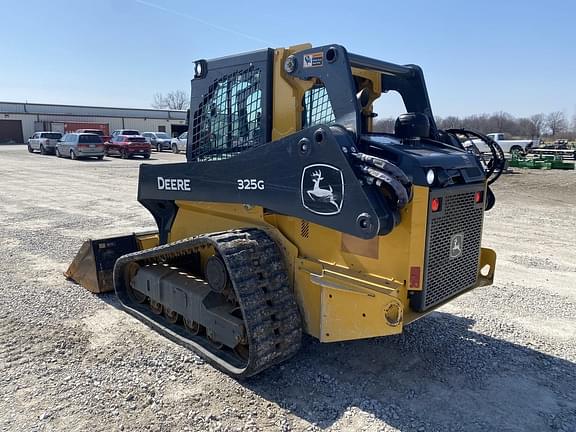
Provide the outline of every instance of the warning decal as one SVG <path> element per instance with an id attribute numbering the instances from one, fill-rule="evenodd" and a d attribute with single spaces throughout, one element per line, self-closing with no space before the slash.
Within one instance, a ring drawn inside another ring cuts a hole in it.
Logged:
<path id="1" fill-rule="evenodd" d="M 303 66 L 304 68 L 315 67 L 321 67 L 323 64 L 323 52 L 316 52 L 318 53 L 305 54 L 303 57 Z"/>

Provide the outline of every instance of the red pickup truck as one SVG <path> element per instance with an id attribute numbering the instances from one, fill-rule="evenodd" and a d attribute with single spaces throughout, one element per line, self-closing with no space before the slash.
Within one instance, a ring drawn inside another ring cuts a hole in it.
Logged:
<path id="1" fill-rule="evenodd" d="M 115 135 L 111 140 L 105 143 L 106 156 L 114 155 L 118 155 L 125 159 L 138 155 L 143 156 L 144 159 L 149 159 L 151 152 L 151 146 L 142 135 Z"/>

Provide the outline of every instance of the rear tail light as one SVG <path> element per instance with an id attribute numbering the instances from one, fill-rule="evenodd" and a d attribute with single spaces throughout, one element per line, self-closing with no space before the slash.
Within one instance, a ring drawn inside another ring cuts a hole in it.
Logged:
<path id="1" fill-rule="evenodd" d="M 431 201 L 431 210 L 432 212 L 436 212 L 440 211 L 442 206 L 442 202 L 441 198 L 433 198 Z"/>
<path id="2" fill-rule="evenodd" d="M 420 286 L 420 281 L 421 267 L 417 266 L 411 266 L 410 269 L 410 288 L 419 288 Z"/>
<path id="3" fill-rule="evenodd" d="M 475 203 L 481 203 L 483 200 L 483 192 L 481 191 L 477 191 L 476 193 L 475 191 L 474 199 Z"/>

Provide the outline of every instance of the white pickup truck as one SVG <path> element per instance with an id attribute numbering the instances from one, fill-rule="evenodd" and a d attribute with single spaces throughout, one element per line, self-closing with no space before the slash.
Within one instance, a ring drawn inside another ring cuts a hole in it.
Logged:
<path id="1" fill-rule="evenodd" d="M 528 139 L 526 140 L 520 140 L 506 139 L 506 135 L 503 133 L 491 133 L 486 135 L 497 142 L 504 152 L 511 153 L 513 152 L 526 153 L 533 147 L 539 146 L 537 140 Z M 489 152 L 490 150 L 484 142 L 478 139 L 476 139 L 462 143 L 466 146 L 474 143 L 480 152 Z"/>
<path id="2" fill-rule="evenodd" d="M 62 137 L 62 133 L 56 132 L 42 131 L 44 132 L 35 132 L 28 140 L 28 144 L 27 148 L 30 153 L 34 152 L 35 150 L 39 150 L 42 155 L 51 154 L 55 154 L 56 147 L 59 141 Z"/>

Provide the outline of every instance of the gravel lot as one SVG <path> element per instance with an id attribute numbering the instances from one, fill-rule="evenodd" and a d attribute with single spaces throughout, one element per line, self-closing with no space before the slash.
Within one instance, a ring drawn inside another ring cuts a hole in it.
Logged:
<path id="1" fill-rule="evenodd" d="M 134 319 L 119 311 L 113 295 L 96 296 L 65 280 L 62 275 L 84 238 L 125 233 L 153 227 L 152 217 L 135 201 L 139 160 L 72 161 L 28 154 L 23 146 L 0 146 L 0 431 L 258 430 L 427 431 L 576 431 L 576 172 L 526 170 L 503 177 L 496 186 L 497 207 L 486 216 L 484 244 L 497 250 L 499 258 L 495 285 L 466 295 L 412 325 L 401 336 L 326 345 L 306 338 L 301 354 L 283 366 L 261 374 L 242 385 L 204 364 L 197 356 L 155 334 Z M 150 163 L 184 161 L 184 155 L 154 154 Z"/>

